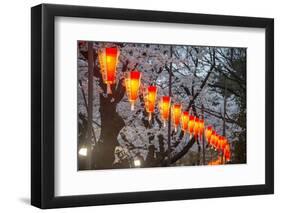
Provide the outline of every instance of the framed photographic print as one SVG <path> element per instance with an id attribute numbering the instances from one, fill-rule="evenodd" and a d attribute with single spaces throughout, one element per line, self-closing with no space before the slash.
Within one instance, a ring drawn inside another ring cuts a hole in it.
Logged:
<path id="1" fill-rule="evenodd" d="M 32 205 L 42 208 L 51 208 L 128 203 L 268 194 L 274 193 L 274 19 L 170 12 L 43 4 L 31 8 L 32 70 L 32 81 L 31 200 Z"/>

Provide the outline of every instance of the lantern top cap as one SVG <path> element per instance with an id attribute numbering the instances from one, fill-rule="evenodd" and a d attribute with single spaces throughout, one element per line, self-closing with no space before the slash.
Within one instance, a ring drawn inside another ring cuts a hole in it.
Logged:
<path id="1" fill-rule="evenodd" d="M 118 48 L 116 47 L 107 47 L 106 49 L 105 47 L 106 54 L 109 55 L 116 55 L 118 51 Z"/>
<path id="2" fill-rule="evenodd" d="M 164 101 L 170 101 L 170 96 L 163 96 L 162 99 Z"/>
<path id="3" fill-rule="evenodd" d="M 157 87 L 152 85 L 150 86 L 147 87 L 147 88 L 149 92 L 156 92 L 157 91 Z"/>
<path id="4" fill-rule="evenodd" d="M 179 103 L 175 103 L 174 102 L 173 107 L 180 108 L 181 106 L 181 104 Z"/>
<path id="5" fill-rule="evenodd" d="M 134 70 L 130 72 L 128 72 L 129 77 L 132 79 L 139 79 L 141 75 L 141 71 L 140 73 L 138 70 Z"/>

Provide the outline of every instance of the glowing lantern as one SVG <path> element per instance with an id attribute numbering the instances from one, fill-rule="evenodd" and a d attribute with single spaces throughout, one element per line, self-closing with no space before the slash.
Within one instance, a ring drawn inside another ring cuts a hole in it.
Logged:
<path id="1" fill-rule="evenodd" d="M 148 86 L 148 88 L 147 88 L 144 96 L 145 106 L 146 106 L 146 110 L 149 114 L 149 121 L 151 120 L 151 116 L 154 111 L 156 98 L 157 94 L 157 87 L 155 86 Z"/>
<path id="2" fill-rule="evenodd" d="M 194 134 L 195 119 L 193 115 L 190 115 L 189 119 L 188 128 L 188 132 L 189 130 L 190 135 Z"/>
<path id="3" fill-rule="evenodd" d="M 126 91 L 127 93 L 128 99 L 131 104 L 131 110 L 134 110 L 134 105 L 138 97 L 139 89 L 141 81 L 140 82 L 141 77 L 141 73 L 139 71 L 135 70 L 134 71 L 128 72 L 126 77 L 125 80 Z"/>
<path id="4" fill-rule="evenodd" d="M 212 131 L 213 131 L 211 126 L 208 126 L 206 130 L 205 131 L 205 137 L 208 143 L 209 142 L 210 144 L 210 140 L 212 135 Z"/>
<path id="5" fill-rule="evenodd" d="M 226 161 L 230 161 L 230 152 L 228 150 L 225 154 L 225 157 Z"/>
<path id="6" fill-rule="evenodd" d="M 216 150 L 219 149 L 219 136 L 216 132 L 215 136 L 214 141 L 213 143 L 215 144 L 213 144 L 215 148 Z"/>
<path id="7" fill-rule="evenodd" d="M 227 144 L 224 150 L 224 156 L 227 161 L 230 161 L 231 155 L 230 148 L 229 144 Z"/>
<path id="8" fill-rule="evenodd" d="M 219 135 L 216 133 L 215 137 L 214 146 L 216 150 L 220 147 L 218 145 L 219 143 Z"/>
<path id="9" fill-rule="evenodd" d="M 181 104 L 175 103 L 177 104 L 173 104 L 172 109 L 172 119 L 175 129 L 176 132 L 177 130 L 177 128 L 180 123 L 181 115 Z"/>
<path id="10" fill-rule="evenodd" d="M 190 114 L 186 111 L 182 113 L 181 118 L 181 124 L 182 132 L 183 130 L 185 134 L 186 133 L 188 129 L 189 115 Z"/>
<path id="11" fill-rule="evenodd" d="M 199 118 L 195 117 L 194 133 L 194 135 L 196 139 L 199 134 L 200 130 L 200 122 Z"/>
<path id="12" fill-rule="evenodd" d="M 163 120 L 164 126 L 164 127 L 166 126 L 166 122 L 167 122 L 169 118 L 170 108 L 171 100 L 169 96 L 163 96 L 160 101 L 159 106 L 159 108 L 162 120 Z"/>
<path id="13" fill-rule="evenodd" d="M 224 150 L 228 143 L 226 138 L 224 136 L 222 139 L 221 149 Z"/>
<path id="14" fill-rule="evenodd" d="M 211 144 L 214 148 L 215 142 L 216 144 L 216 139 L 217 139 L 215 130 L 213 130 L 211 135 L 210 142 L 210 146 Z"/>
<path id="15" fill-rule="evenodd" d="M 201 139 L 202 139 L 204 131 L 204 121 L 205 120 L 201 119 L 199 121 L 199 135 Z"/>
<path id="16" fill-rule="evenodd" d="M 224 139 L 224 137 L 223 136 L 219 136 L 218 141 L 218 148 L 216 149 L 222 150 L 222 146 Z"/>
<path id="17" fill-rule="evenodd" d="M 98 57 L 100 65 L 100 71 L 102 75 L 103 82 L 107 85 L 107 94 L 111 94 L 112 93 L 111 88 L 110 86 L 115 83 L 116 75 L 116 69 L 118 61 L 119 53 L 119 52 L 118 48 L 114 47 L 110 48 L 105 48 L 99 49 L 98 53 Z"/>

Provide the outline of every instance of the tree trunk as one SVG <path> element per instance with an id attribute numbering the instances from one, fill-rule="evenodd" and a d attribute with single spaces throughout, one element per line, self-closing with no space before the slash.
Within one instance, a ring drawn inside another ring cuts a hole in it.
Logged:
<path id="1" fill-rule="evenodd" d="M 92 102 L 93 98 L 93 60 L 94 62 L 93 53 L 93 44 L 92 42 L 88 42 L 88 59 L 89 57 L 88 64 L 88 105 L 87 110 L 88 108 L 88 119 L 87 142 L 88 140 L 87 146 L 88 152 L 89 154 L 92 150 L 92 141 L 93 135 L 91 134 L 95 132 L 90 131 L 92 130 L 92 120 L 93 106 Z M 91 162 L 92 164 L 92 157 L 90 153 L 87 157 L 88 157 L 88 168 L 91 169 L 92 167 Z"/>
<path id="2" fill-rule="evenodd" d="M 111 96 L 105 97 L 101 93 L 100 98 L 100 104 L 101 128 L 101 132 L 99 140 L 97 144 L 94 148 L 92 156 L 93 156 L 93 165 L 94 169 L 107 169 L 113 167 L 114 156 L 114 152 L 115 148 L 118 144 L 117 138 L 120 131 L 125 125 L 125 123 L 121 117 L 116 111 L 116 103 L 109 101 L 112 99 Z"/>

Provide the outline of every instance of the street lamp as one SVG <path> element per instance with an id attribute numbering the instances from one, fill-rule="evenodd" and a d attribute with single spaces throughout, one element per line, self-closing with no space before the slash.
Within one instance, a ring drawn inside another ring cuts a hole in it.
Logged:
<path id="1" fill-rule="evenodd" d="M 139 159 L 135 159 L 134 162 L 134 166 L 136 167 L 140 167 L 141 165 L 141 161 Z"/>
<path id="2" fill-rule="evenodd" d="M 88 152 L 86 147 L 82 147 L 80 148 L 78 154 L 79 152 L 79 155 L 84 157 L 87 156 L 87 152 Z"/>

